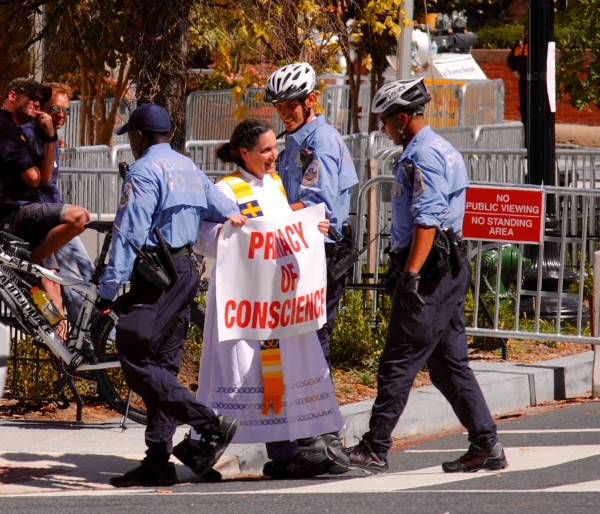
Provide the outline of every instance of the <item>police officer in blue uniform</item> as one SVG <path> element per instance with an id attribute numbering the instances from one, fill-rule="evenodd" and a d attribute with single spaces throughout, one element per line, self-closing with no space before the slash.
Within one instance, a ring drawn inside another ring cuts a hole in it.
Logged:
<path id="1" fill-rule="evenodd" d="M 317 204 L 324 203 L 327 217 L 330 221 L 330 227 L 338 239 L 342 236 L 342 226 L 349 216 L 352 189 L 359 181 L 350 152 L 338 131 L 326 121 L 325 116 L 315 113 L 316 97 L 316 73 L 309 63 L 294 63 L 276 70 L 268 79 L 265 90 L 265 102 L 273 102 L 285 128 L 285 147 L 279 156 L 277 170 L 282 179 L 287 196 L 293 210 Z M 329 338 L 334 326 L 339 302 L 345 287 L 345 275 L 334 281 L 328 274 L 327 287 L 327 323 L 317 332 L 325 357 L 329 363 Z M 334 240 L 329 236 L 324 243 L 328 267 L 333 254 Z"/>
<path id="2" fill-rule="evenodd" d="M 117 134 L 128 133 L 132 151 L 136 159 L 125 178 L 121 200 L 115 220 L 109 262 L 100 282 L 96 304 L 100 312 L 107 313 L 120 286 L 131 279 L 130 289 L 126 296 L 116 329 L 116 342 L 123 370 L 129 387 L 143 398 L 148 411 L 148 423 L 145 434 L 146 456 L 139 466 L 121 476 L 113 477 L 109 483 L 117 487 L 170 485 L 177 482 L 175 467 L 168 461 L 173 449 L 172 440 L 178 422 L 189 424 L 204 436 L 195 449 L 191 465 L 197 474 L 208 474 L 235 434 L 238 421 L 216 415 L 199 401 L 176 379 L 189 323 L 189 306 L 197 292 L 199 278 L 191 247 L 196 240 L 202 217 L 221 222 L 228 219 L 236 226 L 244 223 L 245 217 L 240 215 L 236 205 L 218 191 L 210 179 L 186 157 L 172 150 L 168 143 L 171 123 L 168 113 L 160 106 L 149 103 L 137 108 Z M 152 276 L 134 249 L 134 245 L 155 256 L 160 266 L 157 276 Z"/>
<path id="3" fill-rule="evenodd" d="M 461 234 L 468 178 L 462 157 L 452 146 L 429 127 L 424 117 L 425 106 L 430 100 L 423 78 L 386 83 L 376 94 L 372 103 L 372 111 L 378 115 L 384 132 L 398 145 L 405 149 L 394 165 L 391 259 L 397 280 L 394 291 L 386 346 L 381 356 L 378 371 L 378 393 L 372 409 L 369 431 L 364 434 L 359 444 L 346 450 L 351 466 L 375 473 L 388 470 L 387 454 L 392 444 L 392 433 L 405 407 L 415 377 L 426 363 L 433 384 L 441 391 L 467 432 L 471 447 L 457 461 L 443 462 L 443 472 L 468 472 L 482 469 L 497 470 L 505 468 L 507 463 L 502 445 L 498 442 L 496 427 L 476 379 L 469 365 L 464 313 L 464 303 L 470 280 L 471 271 Z"/>
<path id="4" fill-rule="evenodd" d="M 350 152 L 338 131 L 328 123 L 323 115 L 316 113 L 316 73 L 310 64 L 302 62 L 284 66 L 275 71 L 269 78 L 266 85 L 264 99 L 274 104 L 285 129 L 285 148 L 279 155 L 277 169 L 283 183 L 292 211 L 323 202 L 331 230 L 337 239 L 342 239 L 342 226 L 349 216 L 352 188 L 359 182 Z M 269 444 L 269 456 L 274 459 L 283 460 L 289 459 L 299 452 L 311 464 L 302 470 L 288 469 L 285 476 L 289 478 L 310 476 L 321 474 L 323 465 L 330 474 L 338 474 L 347 471 L 347 460 L 342 450 L 339 434 L 324 434 L 320 436 L 293 441 L 274 442 Z M 329 338 L 334 326 L 339 303 L 345 288 L 345 275 L 334 280 L 328 272 L 326 298 L 327 322 L 317 332 L 324 355 L 329 365 Z M 328 269 L 333 258 L 334 240 L 330 237 L 325 238 L 325 251 Z M 264 475 L 271 476 L 271 461 L 263 469 Z"/>

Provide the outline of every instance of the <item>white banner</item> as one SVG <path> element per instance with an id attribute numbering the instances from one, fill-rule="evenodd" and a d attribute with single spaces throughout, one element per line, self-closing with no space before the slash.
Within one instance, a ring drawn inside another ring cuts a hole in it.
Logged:
<path id="1" fill-rule="evenodd" d="M 318 230 L 318 222 L 325 219 L 324 206 L 320 204 L 294 212 L 276 219 L 255 218 L 250 220 L 242 227 L 233 227 L 230 223 L 225 224 L 219 237 L 216 264 L 216 293 L 219 339 L 223 341 L 234 339 L 262 339 L 279 338 L 311 332 L 321 327 L 326 321 L 326 272 L 324 248 L 324 237 Z"/>

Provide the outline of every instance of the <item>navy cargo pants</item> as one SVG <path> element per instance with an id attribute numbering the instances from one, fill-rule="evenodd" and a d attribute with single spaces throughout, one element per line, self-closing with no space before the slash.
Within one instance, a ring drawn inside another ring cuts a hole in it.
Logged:
<path id="1" fill-rule="evenodd" d="M 491 449 L 497 441 L 496 427 L 479 386 L 468 362 L 468 353 L 464 314 L 464 300 L 470 281 L 470 264 L 464 257 L 459 270 L 443 272 L 429 277 L 422 276 L 419 287 L 419 292 L 425 302 L 424 310 L 417 315 L 410 314 L 401 308 L 398 301 L 398 287 L 394 293 L 386 345 L 380 359 L 378 373 L 378 394 L 373 406 L 370 421 L 370 430 L 363 437 L 380 457 L 385 457 L 392 444 L 392 433 L 406 405 L 413 382 L 418 372 L 427 364 L 432 383 L 444 395 L 463 426 L 467 429 L 470 442 L 484 449 Z"/>
<path id="2" fill-rule="evenodd" d="M 199 277 L 190 256 L 184 255 L 173 259 L 174 266 L 178 273 L 178 279 L 167 290 L 160 292 L 134 274 L 130 291 L 126 296 L 125 303 L 117 325 L 116 340 L 123 371 L 129 387 L 143 399 L 147 407 L 148 421 L 145 436 L 147 460 L 157 465 L 166 465 L 172 450 L 172 438 L 179 422 L 190 425 L 200 432 L 214 430 L 218 425 L 218 420 L 213 411 L 197 401 L 190 391 L 177 380 L 181 356 L 184 348 L 190 316 L 189 307 L 198 291 Z"/>

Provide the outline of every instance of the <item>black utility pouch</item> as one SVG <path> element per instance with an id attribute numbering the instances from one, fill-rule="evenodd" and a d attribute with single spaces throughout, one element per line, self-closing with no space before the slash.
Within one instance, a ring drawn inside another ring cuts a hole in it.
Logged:
<path id="1" fill-rule="evenodd" d="M 170 279 L 171 283 L 175 282 L 178 278 L 178 273 L 174 266 L 171 255 L 167 246 L 158 227 L 155 227 L 154 232 L 158 242 L 158 249 L 157 251 L 158 259 L 166 273 Z"/>
<path id="2" fill-rule="evenodd" d="M 327 270 L 328 274 L 332 280 L 336 281 L 346 274 L 354 265 L 359 260 L 360 254 L 352 238 L 351 229 L 349 224 L 345 222 L 342 227 L 342 236 L 337 236 L 333 230 L 330 230 L 331 237 L 335 240 L 332 253 L 329 262 Z"/>
<path id="3" fill-rule="evenodd" d="M 456 270 L 460 269 L 461 263 L 463 258 L 466 254 L 466 243 L 461 237 L 457 236 L 453 229 L 450 228 L 444 231 L 449 241 L 449 258 L 452 269 Z"/>
<path id="4" fill-rule="evenodd" d="M 169 287 L 172 282 L 163 267 L 159 259 L 155 254 L 147 252 L 143 252 L 143 254 L 139 255 L 137 260 L 137 264 L 135 268 L 136 272 L 141 278 L 154 287 L 159 290 L 162 291 Z"/>

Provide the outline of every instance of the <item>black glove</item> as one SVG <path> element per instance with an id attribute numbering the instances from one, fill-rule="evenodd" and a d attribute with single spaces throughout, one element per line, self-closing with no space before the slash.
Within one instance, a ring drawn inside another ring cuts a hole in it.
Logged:
<path id="1" fill-rule="evenodd" d="M 98 295 L 95 302 L 95 306 L 101 315 L 105 315 L 109 314 L 112 310 L 113 306 L 113 301 L 108 299 L 103 298 L 99 296 Z"/>
<path id="2" fill-rule="evenodd" d="M 418 288 L 420 277 L 420 273 L 408 272 L 403 272 L 400 274 L 399 297 L 400 305 L 413 315 L 419 314 L 423 309 L 425 302 L 419 294 L 418 292 Z"/>

